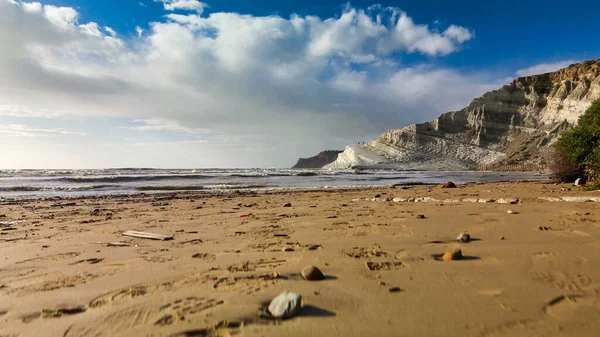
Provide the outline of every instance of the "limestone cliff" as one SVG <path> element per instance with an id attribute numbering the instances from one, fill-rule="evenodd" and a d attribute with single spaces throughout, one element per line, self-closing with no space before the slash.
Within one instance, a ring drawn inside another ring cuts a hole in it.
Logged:
<path id="1" fill-rule="evenodd" d="M 379 139 L 370 142 L 366 145 L 349 145 L 334 162 L 324 168 L 341 169 L 352 167 L 386 167 L 402 169 L 451 170 L 465 170 L 490 165 L 539 164 L 541 160 L 541 150 L 552 144 L 557 138 L 559 132 L 574 125 L 582 113 L 590 106 L 592 101 L 600 98 L 600 59 L 572 65 L 556 72 L 518 78 L 511 83 L 471 101 L 468 106 L 461 110 L 446 113 L 431 121 L 384 132 Z"/>
<path id="2" fill-rule="evenodd" d="M 338 154 L 342 152 L 342 151 L 331 150 L 327 150 L 320 153 L 315 156 L 308 158 L 300 158 L 296 164 L 291 168 L 321 168 L 324 166 L 333 162 L 337 159 Z"/>

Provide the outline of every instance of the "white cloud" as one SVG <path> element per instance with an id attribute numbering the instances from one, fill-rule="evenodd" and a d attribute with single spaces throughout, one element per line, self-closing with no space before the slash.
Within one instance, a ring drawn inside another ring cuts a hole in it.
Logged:
<path id="1" fill-rule="evenodd" d="M 52 118 L 66 116 L 71 115 L 65 111 L 54 111 L 42 108 L 33 109 L 29 106 L 25 105 L 15 105 L 5 104 L 0 106 L 0 116 L 12 117 L 27 118 Z"/>
<path id="2" fill-rule="evenodd" d="M 524 77 L 526 76 L 542 74 L 559 70 L 567 67 L 572 64 L 579 62 L 574 60 L 566 60 L 564 61 L 560 61 L 552 63 L 543 63 L 539 64 L 526 68 L 516 71 L 516 75 L 520 77 Z"/>
<path id="3" fill-rule="evenodd" d="M 140 1 L 138 4 L 140 7 L 146 7 L 148 6 L 144 3 Z"/>
<path id="4" fill-rule="evenodd" d="M 136 26 L 135 29 L 138 36 L 139 37 L 141 37 L 144 31 L 145 30 L 140 27 L 140 26 Z"/>
<path id="5" fill-rule="evenodd" d="M 137 125 L 123 128 L 130 130 L 137 131 L 170 131 L 187 133 L 192 134 L 204 133 L 208 133 L 211 131 L 199 128 L 193 128 L 182 126 L 179 122 L 162 118 L 150 118 L 148 119 L 142 119 L 134 120 L 133 122 L 140 125 Z"/>
<path id="6" fill-rule="evenodd" d="M 41 3 L 37 2 L 27 3 L 23 2 L 21 4 L 26 12 L 36 13 L 40 13 L 42 11 L 42 7 Z"/>
<path id="7" fill-rule="evenodd" d="M 165 10 L 173 11 L 178 10 L 196 11 L 197 13 L 201 14 L 208 5 L 202 2 L 195 0 L 154 0 L 157 2 L 162 2 Z"/>
<path id="8" fill-rule="evenodd" d="M 65 28 L 72 26 L 77 23 L 78 17 L 78 12 L 74 9 L 70 7 L 59 7 L 51 5 L 44 5 L 44 14 L 47 19 L 52 23 L 60 27 Z"/>
<path id="9" fill-rule="evenodd" d="M 79 25 L 79 27 L 83 33 L 89 35 L 97 37 L 99 37 L 103 36 L 103 35 L 100 30 L 98 24 L 94 22 L 89 22 L 91 23 L 83 24 Z"/>
<path id="10" fill-rule="evenodd" d="M 74 132 L 61 129 L 48 129 L 34 128 L 28 127 L 24 125 L 18 124 L 0 124 L 0 135 L 16 136 L 23 137 L 29 137 L 52 136 L 84 136 L 89 135 L 85 133 Z"/>
<path id="11" fill-rule="evenodd" d="M 4 0 L 0 0 L 0 46 L 12 46 L 0 55 L 0 115 L 16 119 L 67 116 L 97 120 L 118 120 L 122 123 L 109 132 L 98 131 L 96 135 L 78 143 L 71 151 L 84 151 L 94 144 L 92 137 L 108 138 L 114 131 L 122 140 L 134 131 L 155 131 L 134 133 L 141 143 L 152 143 L 158 140 L 150 138 L 161 132 L 178 139 L 160 139 L 164 153 L 173 156 L 183 150 L 172 143 L 213 135 L 202 140 L 204 155 L 200 158 L 180 154 L 181 166 L 196 165 L 219 166 L 228 165 L 277 166 L 292 165 L 299 156 L 378 137 L 383 130 L 429 119 L 440 113 L 456 108 L 490 88 L 490 78 L 426 65 L 431 56 L 438 57 L 459 51 L 475 34 L 465 27 L 450 26 L 439 31 L 414 21 L 408 14 L 395 9 L 376 7 L 364 10 L 347 7 L 340 16 L 329 18 L 293 15 L 289 18 L 274 16 L 261 17 L 234 13 L 213 13 L 209 15 L 169 13 L 163 21 L 149 23 L 147 32 L 136 26 L 137 36 L 130 43 L 122 40 L 107 27 L 101 29 L 95 22 L 79 23 L 77 12 L 72 8 L 44 6 L 42 14 L 28 11 Z M 402 66 L 399 56 L 408 53 L 422 55 L 423 65 Z M 225 143 L 237 151 L 219 152 L 209 146 Z M 260 155 L 247 159 L 243 154 L 258 148 L 266 149 Z M 124 152 L 118 165 L 127 165 L 129 158 L 138 157 Z M 172 1 L 164 4 L 176 9 L 192 9 Z M 185 149 L 193 152 L 194 145 L 190 143 Z M 148 153 L 154 159 L 157 153 Z M 115 147 L 125 146 L 114 142 Z"/>
<path id="12" fill-rule="evenodd" d="M 105 26 L 103 27 L 105 31 L 111 35 L 112 37 L 116 37 L 117 34 L 111 27 Z"/>

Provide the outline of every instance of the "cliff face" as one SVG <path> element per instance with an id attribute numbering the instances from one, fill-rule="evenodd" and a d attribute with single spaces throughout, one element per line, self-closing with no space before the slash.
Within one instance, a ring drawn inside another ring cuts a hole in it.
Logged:
<path id="1" fill-rule="evenodd" d="M 296 164 L 291 168 L 320 168 L 335 161 L 339 153 L 343 151 L 329 150 L 321 152 L 315 156 L 308 158 L 300 158 Z"/>
<path id="2" fill-rule="evenodd" d="M 400 169 L 455 170 L 473 169 L 481 165 L 530 164 L 540 164 L 540 151 L 553 143 L 561 131 L 576 124 L 579 117 L 590 106 L 592 101 L 600 98 L 600 59 L 572 65 L 556 72 L 519 78 L 509 84 L 473 100 L 462 110 L 445 113 L 431 121 L 384 132 L 378 140 L 371 141 L 368 145 L 349 145 L 336 161 L 325 167 L 333 170 L 359 166 L 396 168 Z"/>

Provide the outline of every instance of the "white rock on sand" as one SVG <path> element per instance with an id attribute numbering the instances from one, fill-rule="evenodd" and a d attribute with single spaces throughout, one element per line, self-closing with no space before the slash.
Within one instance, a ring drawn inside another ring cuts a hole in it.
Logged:
<path id="1" fill-rule="evenodd" d="M 297 315 L 300 311 L 301 307 L 302 297 L 300 294 L 286 291 L 280 294 L 271 301 L 268 309 L 272 316 L 278 318 L 289 318 Z"/>

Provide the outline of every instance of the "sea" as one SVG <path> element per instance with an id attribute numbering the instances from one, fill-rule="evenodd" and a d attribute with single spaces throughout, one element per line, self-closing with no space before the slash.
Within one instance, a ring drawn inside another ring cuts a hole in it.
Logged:
<path id="1" fill-rule="evenodd" d="M 219 191 L 229 191 L 340 188 L 388 186 L 402 184 L 440 184 L 450 180 L 458 184 L 510 181 L 532 181 L 547 180 L 549 176 L 540 172 L 485 172 L 463 171 L 410 171 L 363 169 L 357 169 L 338 171 L 315 169 L 162 169 L 146 168 L 116 168 L 111 169 L 35 170 L 31 169 L 13 170 L 0 170 L 0 199 L 39 199 L 59 197 L 72 197 L 150 193 L 160 193 L 182 191 L 196 191 L 202 193 L 215 193 Z"/>

